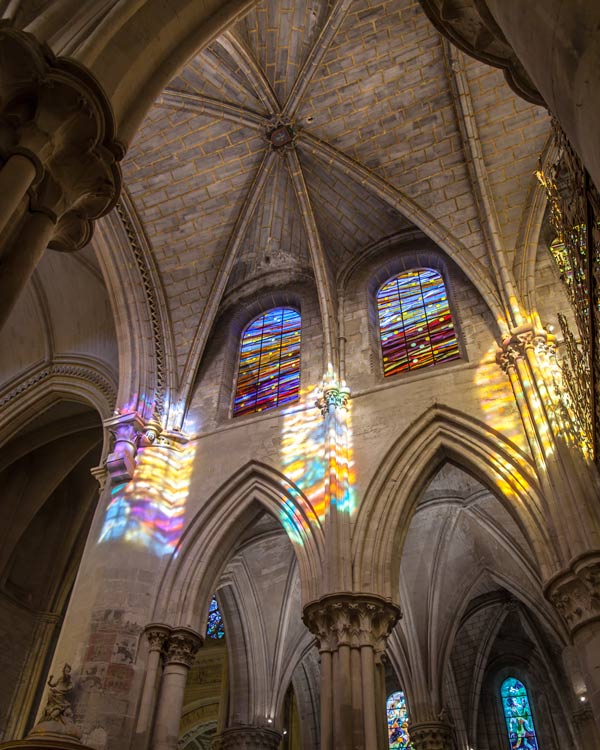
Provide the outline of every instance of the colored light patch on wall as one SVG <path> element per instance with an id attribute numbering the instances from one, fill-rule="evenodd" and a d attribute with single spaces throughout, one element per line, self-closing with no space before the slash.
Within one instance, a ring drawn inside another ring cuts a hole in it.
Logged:
<path id="1" fill-rule="evenodd" d="M 140 449 L 137 455 L 135 474 L 128 483 L 116 485 L 111 489 L 111 498 L 99 538 L 99 542 L 123 539 L 133 544 L 145 547 L 158 556 L 173 553 L 183 530 L 185 507 L 189 491 L 195 447 L 187 446 L 180 451 L 155 446 Z"/>
<path id="2" fill-rule="evenodd" d="M 292 308 L 274 308 L 256 319 L 247 327 L 242 337 L 238 375 L 233 411 L 234 416 L 259 412 L 295 401 L 298 397 L 300 374 L 301 316 Z"/>
<path id="3" fill-rule="evenodd" d="M 444 282 L 440 274 L 432 269 L 415 269 L 401 274 L 386 282 L 377 292 L 377 300 L 384 371 L 385 376 L 459 359 L 460 355 Z"/>
<path id="4" fill-rule="evenodd" d="M 525 685 L 514 677 L 509 677 L 501 685 L 501 697 L 511 750 L 538 750 L 538 744 L 528 696 Z"/>
<path id="5" fill-rule="evenodd" d="M 386 705 L 389 742 L 389 746 L 390 750 L 406 750 L 411 747 L 408 729 L 409 717 L 404 694 L 401 690 L 393 693 L 388 697 Z"/>
<path id="6" fill-rule="evenodd" d="M 206 635 L 210 638 L 215 639 L 222 639 L 225 634 L 223 620 L 215 595 L 213 597 L 209 606 L 208 618 Z"/>

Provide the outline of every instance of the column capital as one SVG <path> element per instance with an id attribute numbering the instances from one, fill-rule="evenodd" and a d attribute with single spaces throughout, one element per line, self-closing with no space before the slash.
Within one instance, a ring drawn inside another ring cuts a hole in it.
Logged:
<path id="1" fill-rule="evenodd" d="M 562 571 L 551 579 L 545 586 L 545 595 L 554 606 L 562 617 L 572 635 L 588 624 L 600 620 L 600 550 L 575 559 L 568 569 Z"/>
<path id="2" fill-rule="evenodd" d="M 167 625 L 159 623 L 150 623 L 143 629 L 149 644 L 149 650 L 162 652 L 167 642 L 172 631 L 172 629 Z"/>
<path id="3" fill-rule="evenodd" d="M 453 747 L 452 738 L 453 731 L 451 726 L 445 721 L 438 720 L 418 723 L 409 723 L 408 729 L 411 743 L 415 750 L 449 750 Z"/>
<path id="4" fill-rule="evenodd" d="M 526 353 L 528 349 L 537 351 L 542 350 L 547 353 L 555 351 L 556 336 L 544 329 L 536 329 L 531 325 L 527 324 L 511 330 L 510 334 L 503 338 L 500 347 L 496 353 L 496 360 L 498 364 L 504 372 L 508 372 L 510 368 L 515 366 L 518 359 L 522 359 L 526 357 Z"/>
<path id="5" fill-rule="evenodd" d="M 282 737 L 281 732 L 269 727 L 241 726 L 239 727 L 233 727 L 223 730 L 220 735 L 213 740 L 212 746 L 213 750 L 278 750 Z"/>
<path id="6" fill-rule="evenodd" d="M 200 634 L 190 628 L 180 627 L 171 630 L 164 644 L 165 656 L 165 665 L 179 664 L 189 668 L 192 666 L 196 654 L 203 643 L 204 639 Z"/>
<path id="7" fill-rule="evenodd" d="M 371 594 L 344 593 L 327 596 L 306 606 L 303 615 L 303 621 L 319 642 L 320 651 L 334 651 L 344 644 L 353 647 L 370 646 L 379 653 L 385 649 L 385 640 L 401 615 L 399 607 L 388 600 Z"/>
<path id="8" fill-rule="evenodd" d="M 118 162 L 124 155 L 126 149 L 116 139 L 114 118 L 109 100 L 94 77 L 82 66 L 67 58 L 56 57 L 47 46 L 39 43 L 33 35 L 4 25 L 0 30 L 0 42 L 7 58 L 15 63 L 6 67 L 0 86 L 0 114 L 5 124 L 10 123 L 0 138 L 0 156 L 4 161 L 14 154 L 24 155 L 34 164 L 36 175 L 29 189 L 31 210 L 48 214 L 56 224 L 49 246 L 60 251 L 72 251 L 83 247 L 91 238 L 94 220 L 108 213 L 114 206 L 120 192 L 122 180 Z"/>

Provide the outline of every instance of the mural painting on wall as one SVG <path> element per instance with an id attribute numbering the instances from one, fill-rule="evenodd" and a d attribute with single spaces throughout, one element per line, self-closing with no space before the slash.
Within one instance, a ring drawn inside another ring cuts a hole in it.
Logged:
<path id="1" fill-rule="evenodd" d="M 116 693 L 126 693 L 130 690 L 134 675 L 134 665 L 141 626 L 126 619 L 124 611 L 107 609 L 98 613 L 92 624 L 92 631 L 88 645 L 82 670 L 82 685 L 89 690 L 106 689 Z"/>

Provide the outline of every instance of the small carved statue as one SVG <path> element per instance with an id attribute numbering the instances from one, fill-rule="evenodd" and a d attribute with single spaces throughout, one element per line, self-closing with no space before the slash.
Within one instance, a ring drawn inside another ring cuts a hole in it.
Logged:
<path id="1" fill-rule="evenodd" d="M 63 668 L 61 677 L 53 681 L 53 675 L 50 675 L 47 684 L 50 689 L 48 694 L 47 701 L 41 721 L 58 721 L 62 723 L 72 722 L 72 709 L 70 701 L 70 696 L 74 686 L 71 677 L 71 666 L 66 662 Z"/>

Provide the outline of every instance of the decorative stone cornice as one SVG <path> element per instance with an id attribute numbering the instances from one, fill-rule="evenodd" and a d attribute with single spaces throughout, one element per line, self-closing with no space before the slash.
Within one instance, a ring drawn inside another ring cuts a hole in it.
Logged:
<path id="1" fill-rule="evenodd" d="M 282 734 L 274 729 L 267 727 L 245 726 L 239 727 L 233 727 L 225 730 L 217 737 L 213 739 L 212 746 L 213 750 L 279 750 Z"/>
<path id="2" fill-rule="evenodd" d="M 580 629 L 593 622 L 600 621 L 600 551 L 579 558 L 571 564 L 568 570 L 564 571 L 553 578 L 545 587 L 545 595 L 557 610 L 565 622 L 572 636 Z"/>
<path id="3" fill-rule="evenodd" d="M 371 646 L 378 655 L 385 650 L 385 640 L 401 615 L 399 606 L 377 596 L 366 594 L 348 594 L 330 595 L 306 606 L 303 615 L 303 622 L 316 637 L 321 651 L 335 651 L 341 646 L 345 645 L 357 648 L 364 646 Z"/>
<path id="4" fill-rule="evenodd" d="M 517 94 L 532 103 L 542 106 L 546 106 L 543 99 L 492 16 L 484 0 L 419 0 L 425 12 L 437 30 L 454 44 L 469 55 L 492 66 L 503 69 L 507 82 Z"/>
<path id="5" fill-rule="evenodd" d="M 453 732 L 452 727 L 444 721 L 437 720 L 437 721 L 422 722 L 417 724 L 409 723 L 409 734 L 412 746 L 416 750 L 452 750 L 453 746 L 452 738 Z"/>
<path id="6" fill-rule="evenodd" d="M 0 94 L 0 158 L 6 162 L 14 155 L 25 157 L 33 166 L 35 174 L 28 189 L 31 209 L 48 215 L 56 223 L 49 247 L 62 251 L 72 251 L 83 247 L 91 238 L 94 220 L 108 213 L 114 206 L 121 188 L 121 172 L 117 162 L 124 156 L 124 147 L 115 139 L 115 124 L 110 103 L 93 76 L 75 61 L 57 57 L 30 34 L 7 26 L 0 26 L 1 65 L 3 70 Z"/>
<path id="7" fill-rule="evenodd" d="M 190 668 L 194 662 L 195 656 L 202 644 L 204 639 L 200 634 L 193 630 L 188 628 L 178 628 L 171 630 L 164 645 L 165 661 L 165 665 L 174 664 L 179 664 Z"/>

